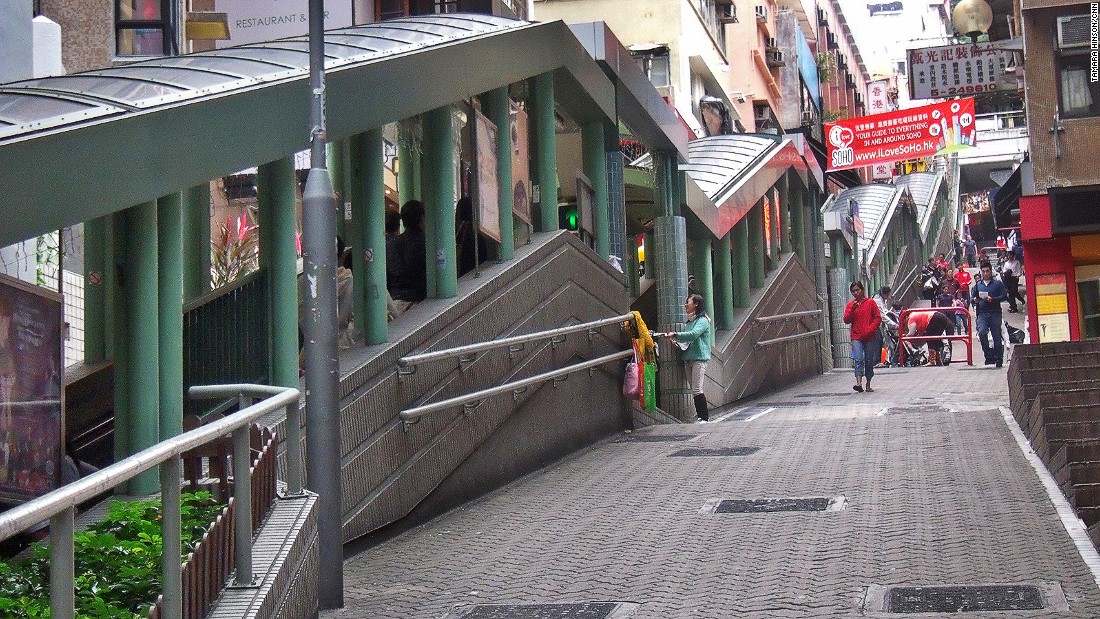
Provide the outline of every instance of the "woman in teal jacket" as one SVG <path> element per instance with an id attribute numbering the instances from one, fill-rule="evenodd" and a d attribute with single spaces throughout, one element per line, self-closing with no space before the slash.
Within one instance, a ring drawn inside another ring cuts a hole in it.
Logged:
<path id="1" fill-rule="evenodd" d="M 710 421 L 707 401 L 703 391 L 703 384 L 707 362 L 711 355 L 711 323 L 705 311 L 705 303 L 702 295 L 692 294 L 686 299 L 685 308 L 689 320 L 686 331 L 663 334 L 667 337 L 673 338 L 682 346 L 687 344 L 681 356 L 686 366 L 698 419 L 703 422 Z"/>

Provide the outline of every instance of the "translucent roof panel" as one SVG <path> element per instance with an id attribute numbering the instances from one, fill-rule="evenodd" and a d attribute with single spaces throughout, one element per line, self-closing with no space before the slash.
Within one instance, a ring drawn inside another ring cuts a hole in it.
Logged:
<path id="1" fill-rule="evenodd" d="M 858 204 L 858 215 L 863 223 L 863 231 L 862 239 L 869 243 L 877 236 L 878 230 L 896 199 L 899 188 L 889 184 L 876 183 L 854 187 L 838 193 L 828 211 L 847 211 L 853 199 Z"/>
<path id="2" fill-rule="evenodd" d="M 935 204 L 936 198 L 935 194 L 941 181 L 940 173 L 932 172 L 919 172 L 896 177 L 894 181 L 898 187 L 908 187 L 918 210 L 918 216 L 922 220 Z"/>
<path id="3" fill-rule="evenodd" d="M 718 203 L 719 194 L 738 179 L 760 158 L 778 143 L 770 138 L 744 134 L 702 138 L 688 142 L 689 163 L 679 166 L 707 195 L 713 201 Z"/>
<path id="4" fill-rule="evenodd" d="M 309 67 L 308 40 L 304 35 L 262 43 L 257 43 L 176 57 L 167 57 L 81 74 L 29 80 L 0 87 L 0 110 L 10 110 L 0 120 L 7 125 L 0 137 L 29 133 L 99 115 L 124 113 L 125 109 L 142 109 L 197 99 L 209 95 L 295 75 L 306 76 Z M 400 53 L 471 37 L 523 26 L 528 22 L 485 15 L 452 14 L 444 16 L 422 16 L 338 29 L 326 33 L 326 66 L 333 69 L 361 62 L 371 62 L 386 54 Z"/>

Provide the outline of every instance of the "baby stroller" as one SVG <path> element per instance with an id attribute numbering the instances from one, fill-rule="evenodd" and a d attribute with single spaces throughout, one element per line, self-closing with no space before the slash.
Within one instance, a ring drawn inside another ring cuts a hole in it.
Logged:
<path id="1" fill-rule="evenodd" d="M 883 346 L 886 352 L 886 356 L 885 367 L 897 367 L 899 364 L 898 346 L 899 340 L 899 325 L 898 314 L 893 311 L 888 311 L 883 317 L 881 331 L 882 329 Z"/>

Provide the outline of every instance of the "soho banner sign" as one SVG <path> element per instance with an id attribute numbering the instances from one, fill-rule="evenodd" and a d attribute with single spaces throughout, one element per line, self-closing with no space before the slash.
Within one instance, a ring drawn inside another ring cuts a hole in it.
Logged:
<path id="1" fill-rule="evenodd" d="M 1016 90 L 1015 78 L 1005 75 L 1012 52 L 995 49 L 996 42 L 973 43 L 908 50 L 909 70 L 909 86 L 911 98 L 915 100 L 954 97 L 999 90 Z"/>
<path id="2" fill-rule="evenodd" d="M 306 35 L 308 31 L 308 0 L 216 0 L 216 11 L 227 13 L 230 40 L 218 42 L 218 48 L 269 41 L 280 38 Z M 325 5 L 325 30 L 353 26 L 351 0 L 329 0 Z"/>
<path id="3" fill-rule="evenodd" d="M 881 114 L 845 119 L 825 125 L 829 171 L 862 167 L 955 152 L 974 145 L 976 140 L 974 102 L 973 97 L 942 102 L 930 105 Z"/>

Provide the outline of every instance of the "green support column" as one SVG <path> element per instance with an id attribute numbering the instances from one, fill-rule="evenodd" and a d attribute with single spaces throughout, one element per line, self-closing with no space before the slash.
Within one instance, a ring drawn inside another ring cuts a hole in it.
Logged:
<path id="1" fill-rule="evenodd" d="M 712 240 L 709 236 L 705 239 L 694 239 L 690 240 L 691 248 L 691 260 L 690 273 L 695 277 L 695 285 L 699 294 L 704 297 L 705 310 L 711 318 L 713 324 L 715 313 L 715 297 L 714 272 L 712 254 Z M 713 343 L 714 329 L 711 329 L 711 341 Z"/>
<path id="2" fill-rule="evenodd" d="M 534 77 L 534 122 L 535 146 L 537 150 L 537 164 L 535 180 L 538 184 L 540 197 L 536 231 L 541 232 L 552 231 L 558 229 L 556 134 L 555 101 L 555 90 L 553 74 L 549 72 Z"/>
<path id="3" fill-rule="evenodd" d="M 769 193 L 769 209 L 770 207 L 768 222 L 770 227 L 771 247 L 769 253 L 768 269 L 776 268 L 781 252 L 782 236 L 780 232 L 781 228 L 781 222 L 780 203 L 777 188 L 773 187 Z"/>
<path id="4" fill-rule="evenodd" d="M 603 122 L 586 123 L 582 128 L 582 151 L 584 172 L 591 182 L 595 196 L 593 208 L 593 223 L 596 252 L 602 257 L 608 258 L 610 249 L 609 202 L 607 164 L 605 142 L 605 126 Z"/>
<path id="5" fill-rule="evenodd" d="M 159 340 L 159 396 L 160 404 L 159 427 L 159 439 L 164 440 L 182 434 L 184 393 L 183 388 L 183 238 L 182 234 L 183 194 L 177 193 L 160 198 L 157 203 L 156 219 L 157 233 L 159 310 L 158 320 Z"/>
<path id="6" fill-rule="evenodd" d="M 625 261 L 625 267 L 627 271 L 627 281 L 629 288 L 629 294 L 632 299 L 638 297 L 640 290 L 640 283 L 638 253 L 638 244 L 635 235 L 630 235 L 627 239 L 627 253 Z"/>
<path id="7" fill-rule="evenodd" d="M 680 174 L 675 153 L 655 152 L 653 156 L 655 179 L 655 194 L 659 215 L 654 222 L 654 247 L 646 246 L 646 263 L 655 262 L 661 264 L 657 269 L 657 330 L 666 332 L 683 330 L 686 322 L 684 303 L 687 293 L 687 257 L 686 220 L 679 214 L 680 206 L 677 178 Z M 691 421 L 695 415 L 692 397 L 677 347 L 666 340 L 661 340 L 661 363 L 658 375 L 661 409 L 683 421 Z"/>
<path id="8" fill-rule="evenodd" d="M 115 423 L 114 444 L 115 460 L 120 460 L 130 455 L 130 427 L 129 368 L 130 362 L 126 305 L 126 292 L 121 275 L 127 262 L 126 231 L 127 211 L 122 211 L 105 217 L 108 229 L 104 275 L 104 289 L 106 294 L 104 323 L 108 331 L 106 336 L 107 356 L 114 361 L 115 393 Z"/>
<path id="9" fill-rule="evenodd" d="M 791 239 L 793 250 L 803 263 L 807 263 L 806 243 L 807 233 L 804 214 L 805 209 L 809 208 L 806 202 L 807 194 L 797 180 L 791 184 L 789 192 L 789 208 L 792 234 Z"/>
<path id="10" fill-rule="evenodd" d="M 85 306 L 84 359 L 86 364 L 99 363 L 107 358 L 107 326 L 104 321 L 107 292 L 104 277 L 106 263 L 108 234 L 107 235 L 108 217 L 102 217 L 85 222 L 84 227 L 85 247 L 84 260 L 85 276 L 84 299 Z"/>
<path id="11" fill-rule="evenodd" d="M 158 364 L 148 360 L 160 358 L 158 318 L 159 311 L 157 202 L 149 202 L 129 208 L 125 214 L 125 253 L 118 257 L 124 266 L 124 299 L 127 328 L 127 351 L 131 358 L 126 364 L 129 416 L 127 429 L 129 434 L 128 449 L 130 455 L 154 445 L 160 440 L 158 409 L 160 405 Z M 148 494 L 156 491 L 159 485 L 158 472 L 154 469 L 134 478 L 128 489 L 133 494 Z"/>
<path id="12" fill-rule="evenodd" d="M 259 166 L 257 176 L 257 193 L 260 223 L 260 267 L 267 273 L 269 294 L 271 343 L 270 360 L 271 381 L 274 386 L 295 387 L 299 386 L 298 337 L 298 312 L 296 226 L 296 178 L 293 157 L 288 157 Z"/>
<path id="13" fill-rule="evenodd" d="M 750 254 L 749 269 L 749 281 L 752 289 L 760 288 L 764 282 L 766 271 L 766 249 L 764 243 L 764 221 L 763 216 L 766 205 L 762 199 L 754 207 L 746 217 L 748 221 L 748 245 Z"/>
<path id="14" fill-rule="evenodd" d="M 398 189 L 398 198 L 401 204 L 415 198 L 419 192 L 414 188 L 417 184 L 416 179 L 417 159 L 419 158 L 414 144 L 414 139 L 409 128 L 411 121 L 406 121 L 398 125 L 399 136 L 398 141 L 398 171 L 397 175 Z"/>
<path id="15" fill-rule="evenodd" d="M 209 183 L 202 183 L 187 190 L 184 197 L 184 212 L 182 221 L 183 231 L 183 296 L 185 303 L 209 292 L 211 287 L 211 224 L 210 205 L 211 197 Z"/>
<path id="16" fill-rule="evenodd" d="M 424 179 L 424 202 L 427 215 L 428 239 L 427 267 L 430 274 L 428 296 L 432 298 L 451 298 L 457 295 L 457 272 L 455 228 L 455 207 L 457 199 L 454 186 L 454 150 L 453 127 L 454 119 L 451 107 L 442 107 L 428 112 L 424 118 L 424 160 L 426 173 Z M 432 283 L 434 276 L 434 294 Z"/>
<path id="17" fill-rule="evenodd" d="M 499 225 L 501 236 L 499 247 L 499 256 L 501 261 L 513 260 L 514 254 L 514 230 L 515 220 L 513 214 L 514 191 L 511 140 L 511 104 L 508 87 L 501 87 L 486 94 L 483 99 L 487 104 L 489 118 L 497 126 L 496 141 L 498 206 Z"/>
<path id="18" fill-rule="evenodd" d="M 386 343 L 388 334 L 386 283 L 387 264 L 385 230 L 384 171 L 382 163 L 383 138 L 381 129 L 374 129 L 350 138 L 351 167 L 353 180 L 352 196 L 353 216 L 349 233 L 357 244 L 353 259 L 353 266 L 355 293 L 355 318 L 357 330 L 363 334 L 368 345 Z"/>
<path id="19" fill-rule="evenodd" d="M 780 251 L 783 253 L 789 253 L 792 249 L 792 231 L 791 210 L 789 183 L 790 172 L 783 174 L 778 184 L 778 200 L 777 211 L 779 215 L 778 222 L 778 229 L 780 236 Z"/>
<path id="20" fill-rule="evenodd" d="M 750 223 L 752 216 L 751 212 L 737 222 L 732 231 L 733 259 L 733 284 L 734 306 L 740 308 L 748 308 L 751 294 L 751 283 L 750 270 L 751 255 L 749 237 Z"/>
<path id="21" fill-rule="evenodd" d="M 332 178 L 333 187 L 339 196 L 337 203 L 339 212 L 337 219 L 337 233 L 340 238 L 347 240 L 346 219 L 346 204 L 349 198 L 349 153 L 347 140 L 338 140 L 338 141 L 326 144 L 327 154 L 327 162 Z"/>
<path id="22" fill-rule="evenodd" d="M 728 330 L 733 328 L 734 301 L 733 292 L 733 280 L 731 246 L 731 233 L 714 242 L 714 275 L 713 279 L 714 299 L 713 314 L 715 327 L 719 330 Z"/>

